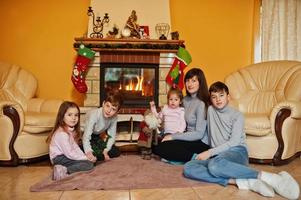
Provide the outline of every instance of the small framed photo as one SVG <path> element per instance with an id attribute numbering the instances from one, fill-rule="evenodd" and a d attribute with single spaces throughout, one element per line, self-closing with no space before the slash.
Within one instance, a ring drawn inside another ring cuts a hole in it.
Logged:
<path id="1" fill-rule="evenodd" d="M 149 26 L 139 26 L 139 30 L 141 38 L 144 39 L 149 39 Z"/>

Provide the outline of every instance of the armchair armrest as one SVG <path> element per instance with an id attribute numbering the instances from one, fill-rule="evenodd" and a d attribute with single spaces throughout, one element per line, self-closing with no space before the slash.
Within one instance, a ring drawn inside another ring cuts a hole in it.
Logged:
<path id="1" fill-rule="evenodd" d="M 49 99 L 33 98 L 28 101 L 27 110 L 27 111 L 32 112 L 57 112 L 59 108 L 63 101 L 61 100 Z"/>
<path id="2" fill-rule="evenodd" d="M 18 161 L 18 156 L 14 148 L 14 144 L 18 135 L 21 131 L 23 129 L 24 123 L 24 113 L 22 107 L 21 109 L 21 105 L 15 102 L 9 101 L 1 101 L 0 104 L 0 131 L 1 135 L 0 146 L 0 164 L 5 165 L 17 165 Z"/>
<path id="3" fill-rule="evenodd" d="M 0 101 L 0 118 L 4 116 L 2 115 L 9 115 L 10 112 L 15 121 L 18 117 L 18 122 L 14 122 L 16 123 L 19 123 L 19 131 L 23 129 L 24 125 L 24 112 L 21 106 L 21 105 L 16 102 L 10 101 Z"/>
<path id="4" fill-rule="evenodd" d="M 275 164 L 280 164 L 285 161 L 282 160 L 285 146 L 287 148 L 291 145 L 293 144 L 292 141 L 295 136 L 291 137 L 287 136 L 290 132 L 286 130 L 284 130 L 283 125 L 287 119 L 291 122 L 288 123 L 294 123 L 295 125 L 300 124 L 301 120 L 301 103 L 297 101 L 283 101 L 285 102 L 281 102 L 274 107 L 271 113 L 270 118 L 272 127 L 272 131 L 276 136 L 278 143 L 278 148 L 275 154 L 273 159 Z M 285 158 L 287 157 L 288 153 L 286 152 Z M 283 137 L 284 134 L 286 134 L 286 137 Z M 289 148 L 296 148 L 293 146 Z M 295 135 L 295 132 L 291 134 Z M 295 150 L 293 153 L 296 152 Z"/>
<path id="5" fill-rule="evenodd" d="M 285 101 L 277 104 L 272 110 L 270 117 L 271 124 L 274 124 L 276 120 L 277 117 L 280 117 L 281 113 L 282 113 L 286 110 L 288 112 L 290 112 L 287 117 L 290 117 L 294 119 L 301 120 L 301 103 L 297 101 Z M 272 132 L 275 133 L 275 126 L 272 126 Z"/>
<path id="6" fill-rule="evenodd" d="M 276 123 L 277 117 L 279 121 L 279 118 L 282 117 L 282 119 L 285 112 L 287 116 L 285 118 L 290 117 L 294 119 L 301 119 L 301 103 L 297 101 L 285 101 L 278 103 L 272 110 L 270 117 L 272 128 L 272 133 L 276 134 L 275 133 L 276 131 L 275 129 L 276 125 L 275 121 Z M 283 119 L 283 120 L 284 121 L 286 119 Z"/>

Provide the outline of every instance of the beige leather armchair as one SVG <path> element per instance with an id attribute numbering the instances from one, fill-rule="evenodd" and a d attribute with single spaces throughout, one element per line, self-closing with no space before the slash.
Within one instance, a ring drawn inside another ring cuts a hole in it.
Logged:
<path id="1" fill-rule="evenodd" d="M 245 131 L 247 135 L 247 142 L 249 149 L 250 162 L 268 163 L 275 165 L 279 165 L 287 163 L 293 159 L 300 156 L 301 148 L 301 62 L 293 61 L 272 61 L 249 65 L 235 72 L 226 77 L 225 82 L 229 87 L 231 98 L 231 104 L 243 113 L 245 117 Z"/>
<path id="2" fill-rule="evenodd" d="M 34 97 L 37 89 L 37 80 L 32 74 L 18 66 L 0 62 L 0 143 L 0 165 L 5 166 L 15 166 L 19 164 L 37 161 L 48 157 L 48 145 L 45 141 L 49 133 L 53 128 L 57 112 L 62 100 L 46 100 Z"/>

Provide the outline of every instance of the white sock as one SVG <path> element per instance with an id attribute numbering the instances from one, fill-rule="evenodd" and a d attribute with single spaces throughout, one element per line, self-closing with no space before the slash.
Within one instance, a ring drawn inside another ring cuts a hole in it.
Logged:
<path id="1" fill-rule="evenodd" d="M 273 188 L 268 185 L 262 181 L 258 179 L 236 179 L 236 183 L 239 189 L 241 189 L 250 190 L 260 194 L 267 197 L 274 197 L 274 192 Z"/>
<path id="2" fill-rule="evenodd" d="M 278 181 L 282 179 L 281 178 L 280 175 L 273 173 L 271 173 L 263 171 L 261 173 L 260 179 L 273 187 L 274 187 L 277 182 L 280 182 Z"/>
<path id="3" fill-rule="evenodd" d="M 242 190 L 249 190 L 250 188 L 249 189 L 249 184 L 247 179 L 236 179 L 236 183 L 239 189 Z"/>
<path id="4" fill-rule="evenodd" d="M 265 172 L 261 172 L 261 174 L 260 179 L 268 184 L 273 187 L 274 190 L 280 195 L 288 199 L 297 199 L 299 198 L 300 190 L 299 185 L 290 174 L 284 171 L 283 171 L 278 174 L 271 173 Z"/>

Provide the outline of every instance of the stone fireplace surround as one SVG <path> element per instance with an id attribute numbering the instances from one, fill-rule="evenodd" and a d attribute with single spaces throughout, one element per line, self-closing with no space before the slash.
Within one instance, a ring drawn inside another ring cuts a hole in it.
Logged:
<path id="1" fill-rule="evenodd" d="M 75 38 L 74 48 L 77 49 L 81 43 L 85 45 L 85 46 L 93 49 L 96 53 L 94 60 L 90 63 L 88 71 L 86 75 L 86 83 L 88 87 L 88 90 L 85 96 L 84 106 L 80 107 L 81 113 L 81 124 L 84 128 L 85 114 L 88 110 L 101 106 L 100 99 L 100 74 L 101 63 L 134 63 L 159 64 L 159 77 L 158 83 L 159 87 L 158 92 L 158 101 L 159 107 L 167 103 L 166 94 L 170 86 L 166 85 L 165 78 L 173 62 L 176 53 L 179 47 L 184 45 L 184 41 L 180 40 L 159 40 L 127 39 L 97 39 Z M 142 114 L 146 108 L 123 108 L 118 115 L 118 122 L 128 122 L 129 126 L 127 133 L 131 134 L 118 134 L 117 140 L 124 141 L 137 139 L 137 132 L 135 135 L 133 126 L 135 121 L 141 121 L 143 118 Z"/>
<path id="2" fill-rule="evenodd" d="M 94 60 L 89 64 L 89 69 L 86 75 L 86 83 L 88 87 L 88 90 L 85 97 L 83 110 L 100 106 L 100 92 L 99 83 L 101 62 L 122 63 L 134 63 L 159 64 L 159 87 L 158 96 L 159 107 L 166 103 L 166 94 L 169 87 L 166 85 L 165 78 L 172 64 L 178 48 L 184 45 L 184 41 L 180 40 L 160 40 L 128 39 L 97 39 L 79 38 L 75 38 L 74 48 L 77 49 L 81 43 L 97 52 Z M 121 110 L 121 113 L 129 113 L 136 111 L 129 109 Z"/>

